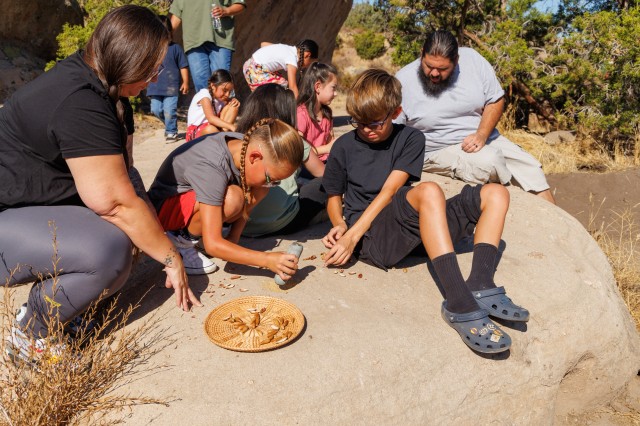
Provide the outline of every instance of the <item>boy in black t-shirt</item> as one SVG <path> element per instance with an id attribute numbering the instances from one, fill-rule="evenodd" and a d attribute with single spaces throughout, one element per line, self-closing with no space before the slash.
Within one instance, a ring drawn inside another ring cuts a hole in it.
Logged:
<path id="1" fill-rule="evenodd" d="M 325 265 L 344 265 L 353 253 L 361 260 L 386 270 L 411 253 L 420 243 L 424 245 L 444 290 L 446 299 L 442 305 L 442 315 L 445 321 L 459 333 L 465 343 L 474 350 L 483 353 L 496 353 L 508 350 L 512 340 L 489 319 L 489 315 L 512 321 L 528 321 L 528 311 L 512 303 L 502 287 L 496 287 L 493 278 L 498 250 L 509 202 L 509 193 L 502 185 L 490 184 L 472 187 L 467 184 L 459 194 L 446 201 L 439 186 L 433 182 L 423 182 L 412 188 L 411 183 L 420 180 L 424 153 L 424 135 L 415 129 L 391 123 L 401 112 L 401 86 L 398 80 L 383 70 L 370 69 L 362 73 L 351 87 L 347 100 L 347 111 L 352 116 L 351 124 L 357 129 L 344 135 L 335 142 L 324 173 L 323 185 L 329 197 L 327 208 L 333 227 L 323 239 L 325 246 L 330 249 L 324 258 Z M 451 243 L 474 233 L 474 253 L 471 273 L 465 284 Z"/>

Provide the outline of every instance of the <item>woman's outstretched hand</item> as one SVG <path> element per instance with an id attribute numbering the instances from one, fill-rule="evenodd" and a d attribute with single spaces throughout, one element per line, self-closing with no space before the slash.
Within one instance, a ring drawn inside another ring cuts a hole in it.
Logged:
<path id="1" fill-rule="evenodd" d="M 190 311 L 190 304 L 199 307 L 203 305 L 196 297 L 188 285 L 188 281 L 185 269 L 179 254 L 176 253 L 176 255 L 165 267 L 165 271 L 167 275 L 165 284 L 166 288 L 173 288 L 176 298 L 176 306 L 180 307 L 183 311 Z"/>

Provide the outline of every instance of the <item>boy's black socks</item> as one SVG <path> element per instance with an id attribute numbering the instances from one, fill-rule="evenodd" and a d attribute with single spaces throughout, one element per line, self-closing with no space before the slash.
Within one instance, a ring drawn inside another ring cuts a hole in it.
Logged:
<path id="1" fill-rule="evenodd" d="M 478 290 L 483 290 L 497 287 L 494 282 L 495 267 L 498 254 L 498 248 L 490 244 L 484 243 L 475 244 L 474 246 L 471 272 L 466 282 L 467 286 L 472 292 Z"/>
<path id="2" fill-rule="evenodd" d="M 454 313 L 467 313 L 480 309 L 465 283 L 460 270 L 455 253 L 451 252 L 440 256 L 432 260 L 434 268 L 444 290 L 447 303 L 447 310 Z"/>

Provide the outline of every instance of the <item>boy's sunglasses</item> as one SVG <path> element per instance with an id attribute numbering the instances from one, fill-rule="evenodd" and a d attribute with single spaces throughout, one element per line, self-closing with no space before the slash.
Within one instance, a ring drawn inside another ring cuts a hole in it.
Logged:
<path id="1" fill-rule="evenodd" d="M 369 123 L 361 123 L 357 121 L 352 118 L 349 119 L 349 124 L 354 128 L 358 128 L 362 129 L 362 128 L 366 127 L 372 130 L 376 130 L 382 127 L 393 111 L 389 111 L 389 112 L 385 117 L 383 120 Z"/>
<path id="2" fill-rule="evenodd" d="M 163 72 L 164 68 L 165 67 L 161 64 L 158 68 L 145 82 L 148 83 L 150 82 L 157 77 Z"/>

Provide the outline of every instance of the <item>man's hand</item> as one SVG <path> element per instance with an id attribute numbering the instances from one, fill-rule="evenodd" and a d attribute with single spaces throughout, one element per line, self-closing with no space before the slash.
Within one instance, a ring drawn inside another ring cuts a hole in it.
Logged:
<path id="1" fill-rule="evenodd" d="M 463 151 L 470 153 L 474 153 L 479 151 L 486 145 L 487 138 L 481 136 L 476 133 L 474 133 L 464 138 L 461 146 Z"/>

